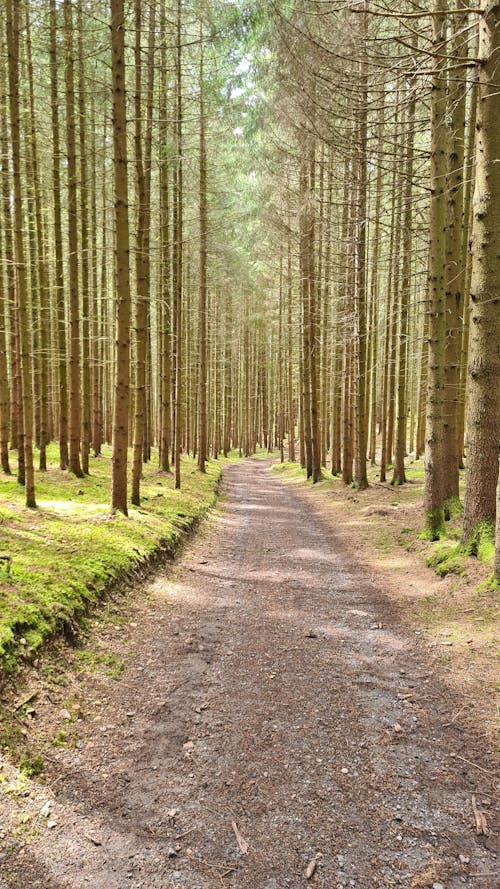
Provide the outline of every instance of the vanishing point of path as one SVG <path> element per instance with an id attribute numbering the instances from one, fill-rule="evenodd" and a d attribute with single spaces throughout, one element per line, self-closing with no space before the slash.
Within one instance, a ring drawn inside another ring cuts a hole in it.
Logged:
<path id="1" fill-rule="evenodd" d="M 383 595 L 318 514 L 290 487 L 274 476 L 267 462 L 251 460 L 225 469 L 225 503 L 177 563 L 146 583 L 144 604 L 124 641 L 125 672 L 119 681 L 101 680 L 88 690 L 78 748 L 53 750 L 49 785 L 53 790 L 52 823 L 21 852 L 4 859 L 0 887 L 55 889 L 283 889 L 314 885 L 325 887 L 493 887 L 499 885 L 494 836 L 476 837 L 470 800 L 474 793 L 491 822 L 495 791 L 492 774 L 478 741 L 459 728 L 460 702 L 438 681 L 414 637 L 402 630 Z"/>

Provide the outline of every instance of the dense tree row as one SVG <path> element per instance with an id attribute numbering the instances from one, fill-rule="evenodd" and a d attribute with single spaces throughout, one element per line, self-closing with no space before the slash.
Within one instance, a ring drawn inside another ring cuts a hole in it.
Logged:
<path id="1" fill-rule="evenodd" d="M 236 64 L 243 52 L 244 12 L 236 5 L 134 0 L 133 4 L 63 0 L 8 1 L 1 11 L 1 147 L 2 185 L 0 305 L 0 445 L 3 471 L 9 472 L 9 449 L 18 450 L 18 480 L 26 486 L 26 504 L 35 506 L 33 445 L 39 449 L 40 469 L 46 469 L 46 443 L 58 440 L 61 466 L 78 476 L 91 470 L 90 453 L 99 456 L 103 442 L 113 443 L 112 508 L 127 512 L 127 477 L 133 503 L 139 505 L 142 464 L 157 445 L 160 470 L 174 469 L 176 486 L 180 486 L 180 451 L 197 452 L 201 470 L 206 459 L 239 445 L 248 454 L 269 424 L 268 360 L 261 320 L 252 303 L 259 275 L 246 261 L 249 244 L 240 235 L 246 219 L 250 230 L 255 207 L 243 209 L 248 167 L 242 142 L 232 132 L 244 110 Z M 224 54 L 231 52 L 231 65 L 224 64 Z"/>
<path id="2" fill-rule="evenodd" d="M 425 529 L 431 540 L 442 535 L 445 521 L 459 509 L 459 471 L 465 466 L 464 539 L 473 545 L 482 527 L 495 524 L 498 469 L 500 398 L 498 240 L 500 236 L 500 97 L 498 65 L 500 3 L 483 0 L 475 7 L 446 0 L 404 1 L 395 11 L 390 3 L 296 0 L 269 3 L 117 0 L 6 0 L 1 16 L 0 149 L 2 184 L 0 226 L 0 450 L 3 471 L 9 472 L 10 449 L 18 449 L 18 474 L 30 506 L 35 506 L 33 444 L 45 469 L 47 441 L 59 441 L 60 466 L 78 475 L 91 471 L 90 453 L 99 454 L 104 441 L 113 446 L 112 508 L 127 512 L 127 478 L 133 503 L 139 505 L 142 464 L 154 453 L 162 471 L 173 469 L 179 487 L 181 451 L 195 453 L 202 471 L 208 458 L 235 447 L 249 455 L 259 443 L 300 461 L 315 482 L 325 467 L 362 490 L 368 483 L 367 464 L 378 465 L 381 481 L 404 484 L 406 454 L 425 455 Z"/>
<path id="3" fill-rule="evenodd" d="M 500 344 L 498 244 L 499 235 L 500 77 L 498 65 L 499 3 L 485 3 L 475 9 L 436 0 L 431 4 L 403 3 L 395 12 L 390 4 L 297 2 L 273 5 L 270 33 L 276 56 L 271 126 L 278 147 L 270 164 L 269 187 L 273 193 L 276 235 L 283 256 L 292 318 L 300 321 L 292 370 L 298 374 L 300 459 L 314 481 L 325 466 L 362 489 L 367 485 L 367 460 L 379 464 L 382 482 L 392 464 L 392 484 L 405 483 L 405 454 L 425 455 L 425 526 L 431 540 L 441 536 L 445 520 L 459 508 L 459 471 L 466 455 L 464 538 L 472 544 L 483 526 L 494 525 L 500 420 Z M 292 431 L 296 420 L 291 399 L 285 425 Z"/>

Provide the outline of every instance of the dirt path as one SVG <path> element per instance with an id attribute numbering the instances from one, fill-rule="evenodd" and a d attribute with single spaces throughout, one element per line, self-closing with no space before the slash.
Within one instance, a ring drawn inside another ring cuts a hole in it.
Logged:
<path id="1" fill-rule="evenodd" d="M 309 885 L 304 875 L 308 862 L 318 861 L 311 882 L 324 887 L 493 887 L 498 885 L 494 836 L 475 837 L 470 800 L 474 792 L 491 823 L 495 787 L 478 742 L 457 732 L 456 715 L 460 705 L 437 680 L 414 641 L 399 629 L 381 590 L 374 588 L 356 563 L 356 553 L 345 551 L 310 507 L 270 472 L 268 464 L 251 460 L 225 469 L 227 502 L 209 528 L 188 548 L 177 569 L 160 575 L 153 581 L 125 657 L 126 668 L 121 681 L 103 680 L 85 691 L 87 718 L 82 721 L 77 749 L 54 749 L 50 781 L 55 797 L 50 817 L 54 823 L 24 849 L 5 856 L 0 886 L 24 889 L 127 889 L 220 889 L 282 889 Z M 248 855 L 240 853 L 232 821 L 248 845 Z"/>

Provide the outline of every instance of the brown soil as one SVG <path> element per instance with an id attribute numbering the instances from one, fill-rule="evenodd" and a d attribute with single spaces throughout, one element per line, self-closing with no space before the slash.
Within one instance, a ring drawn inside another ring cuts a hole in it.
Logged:
<path id="1" fill-rule="evenodd" d="M 7 793 L 0 800 L 3 823 L 0 887 L 24 889 L 216 889 L 298 889 L 311 883 L 325 887 L 477 887 L 491 889 L 499 883 L 492 810 L 497 787 L 487 741 L 460 726 L 461 699 L 447 683 L 418 637 L 404 627 L 378 579 L 361 567 L 356 548 L 334 533 L 319 509 L 271 473 L 269 464 L 252 460 L 225 469 L 227 502 L 176 564 L 127 597 L 114 613 L 127 614 L 127 623 L 98 626 L 89 640 L 96 669 L 84 668 L 77 652 L 66 652 L 66 675 L 32 676 L 20 695 L 38 691 L 30 718 L 23 719 L 32 744 L 43 747 L 48 766 L 45 785 L 32 782 L 23 793 Z M 488 822 L 489 836 L 476 835 L 471 803 L 473 793 Z M 116 680 L 97 665 L 118 663 L 98 656 L 111 653 L 125 662 L 123 674 Z M 15 788 L 13 768 L 4 762 L 3 771 Z M 24 827 L 31 841 L 20 842 Z"/>

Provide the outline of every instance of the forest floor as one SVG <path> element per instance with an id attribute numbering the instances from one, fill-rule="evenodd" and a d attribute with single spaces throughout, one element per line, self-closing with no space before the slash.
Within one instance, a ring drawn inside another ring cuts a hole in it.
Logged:
<path id="1" fill-rule="evenodd" d="M 224 500 L 175 564 L 120 596 L 112 597 L 76 649 L 62 643 L 27 674 L 10 702 L 33 758 L 43 757 L 42 780 L 28 779 L 5 758 L 2 763 L 0 889 L 216 889 L 293 889 L 312 884 L 327 888 L 375 886 L 494 889 L 500 872 L 493 807 L 499 791 L 489 720 L 484 731 L 478 715 L 490 712 L 483 702 L 474 710 L 476 680 L 466 689 L 452 676 L 450 652 L 462 643 L 455 628 L 438 651 L 439 620 L 428 637 L 417 620 L 426 582 L 441 584 L 411 551 L 374 546 L 374 523 L 392 533 L 390 515 L 369 516 L 369 510 L 388 508 L 377 504 L 338 506 L 327 485 L 312 492 L 297 477 L 288 484 L 263 461 L 250 460 L 224 468 Z M 483 833 L 477 834 L 473 806 Z"/>
<path id="2" fill-rule="evenodd" d="M 274 463 L 274 471 L 295 487 L 297 493 L 318 510 L 347 547 L 352 550 L 372 578 L 380 583 L 403 624 L 423 637 L 429 647 L 429 657 L 462 697 L 461 719 L 478 723 L 490 737 L 498 732 L 500 712 L 499 655 L 500 602 L 498 590 L 491 583 L 494 553 L 494 538 L 483 537 L 478 557 L 467 555 L 460 543 L 462 531 L 462 515 L 459 509 L 446 526 L 446 537 L 435 543 L 422 539 L 424 482 L 424 461 L 409 457 L 406 469 L 407 484 L 400 486 L 380 482 L 378 467 L 368 469 L 369 488 L 361 493 L 344 485 L 341 479 L 325 471 L 323 480 L 313 486 L 297 463 Z"/>

